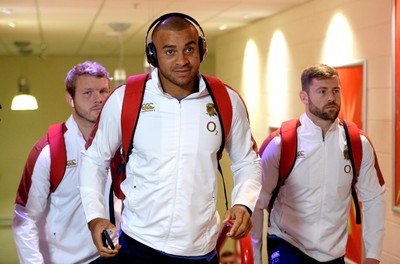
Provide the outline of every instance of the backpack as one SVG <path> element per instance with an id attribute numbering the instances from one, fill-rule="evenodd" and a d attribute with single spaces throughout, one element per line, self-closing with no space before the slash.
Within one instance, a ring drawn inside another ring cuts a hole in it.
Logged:
<path id="1" fill-rule="evenodd" d="M 259 152 L 261 156 L 267 146 L 272 139 L 280 134 L 281 140 L 281 157 L 285 157 L 284 159 L 280 158 L 279 169 L 279 176 L 277 185 L 273 191 L 267 210 L 269 214 L 280 189 L 291 172 L 294 166 L 297 154 L 297 128 L 301 125 L 299 119 L 293 119 L 288 121 L 283 122 L 280 128 L 272 132 L 264 141 L 260 148 Z M 362 159 L 362 145 L 360 137 L 360 134 L 364 135 L 369 140 L 365 133 L 358 129 L 355 123 L 341 119 L 340 122 L 344 127 L 348 148 L 349 156 L 353 170 L 353 177 L 351 189 L 356 213 L 356 223 L 361 224 L 361 214 L 355 185 L 358 177 Z M 375 154 L 375 166 L 381 179 L 381 174 Z"/>
<path id="2" fill-rule="evenodd" d="M 142 107 L 142 102 L 145 90 L 145 85 L 150 76 L 149 74 L 140 74 L 128 77 L 126 84 L 125 92 L 122 106 L 121 117 L 122 144 L 113 157 L 110 162 L 110 168 L 115 196 L 120 199 L 124 199 L 124 195 L 119 186 L 126 177 L 126 173 L 125 169 L 132 147 L 132 143 L 138 119 Z M 232 106 L 228 92 L 225 85 L 219 79 L 207 75 L 203 75 L 207 88 L 214 103 L 215 108 L 222 127 L 222 142 L 217 154 L 218 164 L 218 169 L 222 177 L 227 210 L 228 206 L 225 183 L 219 161 L 222 157 L 225 141 L 230 131 L 232 120 Z M 89 147 L 97 130 L 99 117 L 85 147 Z"/>
<path id="3" fill-rule="evenodd" d="M 66 148 L 65 144 L 64 135 L 67 129 L 64 122 L 55 124 L 49 126 L 47 134 L 47 138 L 50 150 L 50 157 L 51 161 L 50 170 L 50 192 L 54 192 L 62 180 L 64 176 L 66 168 L 67 162 Z M 115 219 L 113 197 L 113 192 L 110 191 L 109 198 L 109 203 L 110 221 L 115 224 Z"/>
<path id="4" fill-rule="evenodd" d="M 64 141 L 64 134 L 67 130 L 65 123 L 58 123 L 48 127 L 48 132 L 33 145 L 26 162 L 18 189 L 15 203 L 20 205 L 25 206 L 28 199 L 30 189 L 32 182 L 32 175 L 36 161 L 44 147 L 49 145 L 51 162 L 49 174 L 50 174 L 50 193 L 53 193 L 57 188 L 63 178 L 66 168 L 67 159 L 66 148 Z"/>

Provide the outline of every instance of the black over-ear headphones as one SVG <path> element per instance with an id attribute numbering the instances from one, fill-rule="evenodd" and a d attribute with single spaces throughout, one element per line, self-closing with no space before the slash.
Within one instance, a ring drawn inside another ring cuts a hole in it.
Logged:
<path id="1" fill-rule="evenodd" d="M 161 16 L 154 21 L 152 23 L 149 27 L 146 34 L 145 41 L 145 50 L 147 61 L 155 67 L 158 67 L 158 63 L 157 54 L 155 46 L 150 40 L 149 44 L 147 41 L 149 33 L 152 29 L 155 26 L 169 18 L 174 16 L 181 17 L 187 20 L 196 26 L 200 31 L 201 32 L 201 36 L 199 35 L 198 43 L 200 56 L 200 62 L 203 62 L 202 61 L 205 56 L 207 52 L 207 46 L 204 32 L 199 23 L 193 18 L 188 15 L 182 13 L 178 13 L 174 12 L 175 13 L 168 13 Z"/>

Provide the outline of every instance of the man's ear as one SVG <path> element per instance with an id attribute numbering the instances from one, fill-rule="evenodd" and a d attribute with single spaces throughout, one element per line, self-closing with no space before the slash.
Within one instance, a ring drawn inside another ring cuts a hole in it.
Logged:
<path id="1" fill-rule="evenodd" d="M 302 90 L 302 92 L 301 90 L 299 94 L 300 100 L 304 103 L 302 104 L 308 105 L 308 94 L 306 92 Z"/>
<path id="2" fill-rule="evenodd" d="M 74 106 L 74 101 L 71 95 L 66 91 L 65 93 L 65 97 L 68 104 L 69 105 L 73 108 Z"/>

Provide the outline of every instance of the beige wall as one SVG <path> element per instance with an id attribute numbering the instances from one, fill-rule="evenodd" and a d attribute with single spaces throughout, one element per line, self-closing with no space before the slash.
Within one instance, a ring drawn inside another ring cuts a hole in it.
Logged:
<path id="1" fill-rule="evenodd" d="M 393 165 L 393 92 L 394 88 L 392 58 L 392 0 L 315 0 L 270 18 L 257 22 L 250 26 L 221 36 L 216 40 L 216 75 L 238 90 L 244 98 L 249 109 L 253 133 L 259 145 L 268 133 L 269 127 L 278 125 L 282 120 L 299 116 L 305 110 L 298 97 L 300 86 L 300 76 L 302 69 L 308 65 L 322 62 L 337 65 L 366 60 L 367 64 L 367 102 L 366 106 L 367 120 L 366 132 L 370 135 L 376 149 L 386 184 L 387 193 L 386 232 L 383 248 L 382 263 L 400 263 L 400 214 L 392 211 Z M 338 12 L 343 15 L 351 31 L 342 31 L 337 39 L 330 39 L 327 32 Z M 249 74 L 253 77 L 247 78 L 243 74 L 250 66 L 246 64 L 245 51 L 250 39 L 257 50 L 257 60 L 251 59 L 252 63 L 258 66 Z M 284 35 L 286 52 L 274 60 L 272 36 L 278 30 Z M 277 89 L 284 92 L 284 96 L 273 110 L 269 108 Z M 341 45 L 350 37 L 352 41 L 348 48 Z M 275 74 L 281 77 L 278 82 L 271 84 L 270 80 L 276 78 Z M 279 71 L 275 70 L 283 62 L 287 65 Z M 329 45 L 338 41 L 337 45 Z M 325 46 L 331 46 L 327 51 Z M 254 92 L 257 96 L 253 97 Z"/>

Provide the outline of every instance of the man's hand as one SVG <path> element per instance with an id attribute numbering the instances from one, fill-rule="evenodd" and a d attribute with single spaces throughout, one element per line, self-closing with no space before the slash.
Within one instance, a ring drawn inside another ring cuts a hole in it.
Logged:
<path id="1" fill-rule="evenodd" d="M 230 231 L 226 234 L 228 236 L 226 237 L 230 237 L 233 239 L 239 239 L 247 236 L 252 227 L 252 223 L 251 220 L 250 215 L 247 208 L 245 206 L 241 205 L 234 205 L 233 207 L 228 210 L 225 214 L 223 222 L 223 224 L 227 223 L 230 220 L 234 220 L 233 225 Z"/>
<path id="2" fill-rule="evenodd" d="M 117 233 L 118 231 L 117 229 L 109 220 L 101 218 L 96 218 L 92 220 L 91 220 L 88 225 L 91 232 L 93 241 L 98 251 L 100 256 L 103 257 L 107 258 L 115 256 L 118 252 L 121 247 L 121 245 L 115 245 L 115 249 L 110 249 L 107 247 L 103 245 L 102 238 L 102 234 L 103 230 L 108 229 L 112 230 L 112 231 Z"/>

